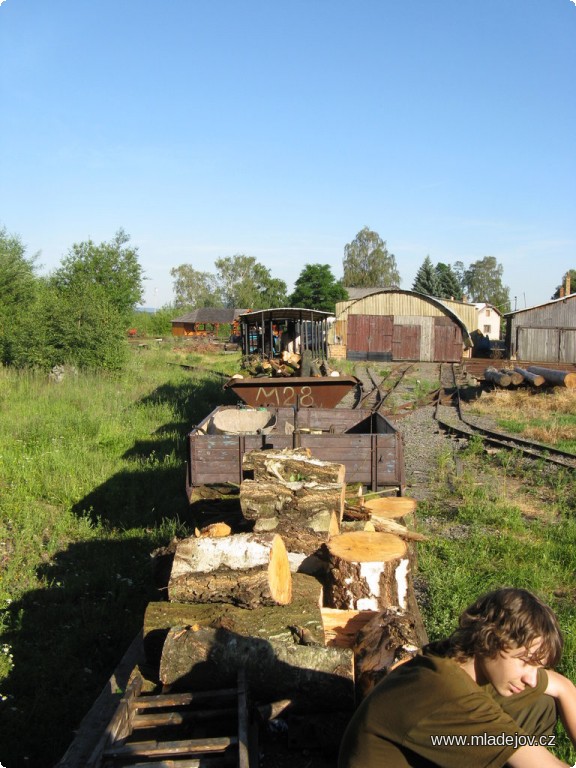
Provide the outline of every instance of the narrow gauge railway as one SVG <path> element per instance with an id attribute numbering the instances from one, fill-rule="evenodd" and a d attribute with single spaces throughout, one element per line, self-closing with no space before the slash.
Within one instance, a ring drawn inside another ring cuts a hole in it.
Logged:
<path id="1" fill-rule="evenodd" d="M 395 367 L 382 376 L 378 376 L 373 368 L 367 366 L 361 369 L 357 365 L 355 369 L 355 376 L 361 383 L 362 392 L 368 388 L 366 393 L 360 395 L 355 407 L 362 408 L 368 408 L 374 412 L 379 411 L 392 393 L 398 389 L 404 380 L 407 373 L 414 368 L 414 364 L 410 363 Z"/>
<path id="2" fill-rule="evenodd" d="M 487 445 L 510 450 L 514 450 L 533 460 L 540 460 L 569 469 L 576 469 L 576 455 L 548 445 L 480 426 L 463 413 L 461 391 L 469 374 L 467 363 L 465 367 L 456 363 L 437 364 L 441 386 L 434 394 L 434 417 L 440 428 L 445 432 L 469 439 L 473 436 L 479 436 Z M 362 384 L 362 393 L 358 399 L 355 407 L 369 408 L 374 412 L 383 412 L 386 400 L 393 392 L 400 393 L 406 374 L 415 367 L 414 364 L 397 366 L 381 378 L 371 368 L 357 366 L 354 374 Z M 428 405 L 429 401 L 419 403 L 415 401 L 409 405 L 412 409 Z M 393 420 L 402 416 L 405 413 L 386 413 L 387 417 Z"/>
<path id="3" fill-rule="evenodd" d="M 451 381 L 451 385 L 444 384 L 444 397 L 441 392 L 436 400 L 435 411 L 435 418 L 438 423 L 445 431 L 465 437 L 477 435 L 486 443 L 493 446 L 518 451 L 528 458 L 541 460 L 570 469 L 576 469 L 576 455 L 554 447 L 495 430 L 481 427 L 474 423 L 463 415 L 460 387 L 460 377 L 457 372 L 458 364 L 450 363 L 441 365 L 441 379 L 446 382 L 447 376 Z M 451 398 L 446 397 L 449 391 Z"/>

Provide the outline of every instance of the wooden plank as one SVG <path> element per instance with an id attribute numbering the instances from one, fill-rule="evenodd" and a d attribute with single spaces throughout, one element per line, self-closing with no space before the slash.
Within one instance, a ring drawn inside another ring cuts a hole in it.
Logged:
<path id="1" fill-rule="evenodd" d="M 191 710 L 151 713 L 142 715 L 138 714 L 132 718 L 132 729 L 137 730 L 155 727 L 172 726 L 179 726 L 187 723 L 200 722 L 230 718 L 236 716 L 236 708 L 228 709 L 220 709 L 200 710 Z"/>
<path id="2" fill-rule="evenodd" d="M 249 717 L 247 700 L 246 679 L 245 669 L 241 668 L 238 673 L 238 698 L 237 702 L 238 732 L 238 768 L 249 768 L 250 759 L 249 740 Z"/>
<path id="3" fill-rule="evenodd" d="M 102 738 L 103 732 L 109 723 L 115 712 L 121 699 L 120 691 L 126 689 L 135 665 L 143 660 L 142 632 L 139 632 L 129 647 L 104 688 L 90 709 L 83 718 L 76 732 L 76 736 L 55 768 L 88 768 L 90 758 Z"/>
<path id="4" fill-rule="evenodd" d="M 161 694 L 151 694 L 139 697 L 137 704 L 137 710 L 143 710 L 153 708 L 167 707 L 188 706 L 194 703 L 211 704 L 235 699 L 237 695 L 237 688 L 229 688 L 217 690 Z"/>
<path id="5" fill-rule="evenodd" d="M 195 739 L 186 739 L 166 741 L 161 742 L 154 740 L 127 743 L 105 750 L 104 755 L 109 758 L 116 759 L 122 759 L 132 757 L 167 757 L 179 755 L 197 755 L 224 752 L 238 743 L 237 737 L 229 736 Z"/>

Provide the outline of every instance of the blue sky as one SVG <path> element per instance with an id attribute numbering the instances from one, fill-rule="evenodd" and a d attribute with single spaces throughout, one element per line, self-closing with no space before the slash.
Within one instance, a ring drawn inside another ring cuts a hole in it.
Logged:
<path id="1" fill-rule="evenodd" d="M 109 240 L 121 226 L 130 234 L 147 278 L 145 306 L 161 306 L 173 300 L 171 268 L 185 263 L 203 271 L 214 272 L 214 259 L 241 253 L 253 256 L 291 287 L 306 264 L 330 264 L 336 277 L 341 277 L 344 248 L 364 225 L 378 232 L 396 257 L 404 288 L 409 289 L 426 254 L 435 262 L 471 262 L 491 254 L 502 264 L 514 309 L 547 301 L 567 269 L 576 267 L 576 4 L 570 0 L 106 0 L 5 0 L 0 5 L 0 226 L 21 237 L 30 255 L 39 251 L 43 273 L 56 268 L 74 242 Z"/>

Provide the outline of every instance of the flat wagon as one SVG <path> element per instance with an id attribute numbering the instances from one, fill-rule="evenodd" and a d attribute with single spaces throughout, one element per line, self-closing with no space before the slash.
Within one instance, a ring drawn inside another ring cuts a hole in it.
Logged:
<path id="1" fill-rule="evenodd" d="M 346 468 L 346 483 L 360 483 L 373 491 L 385 487 L 395 488 L 398 495 L 403 495 L 405 482 L 402 439 L 395 426 L 383 416 L 366 409 L 326 408 L 305 408 L 298 410 L 294 408 L 240 409 L 234 406 L 221 406 L 213 411 L 188 434 L 187 492 L 189 500 L 193 501 L 200 486 L 229 483 L 241 484 L 242 476 L 242 461 L 245 451 L 307 447 L 315 458 L 344 464 Z M 224 431 L 217 425 L 226 411 L 260 414 L 264 411 L 269 417 L 259 421 L 267 427 L 242 430 Z"/>

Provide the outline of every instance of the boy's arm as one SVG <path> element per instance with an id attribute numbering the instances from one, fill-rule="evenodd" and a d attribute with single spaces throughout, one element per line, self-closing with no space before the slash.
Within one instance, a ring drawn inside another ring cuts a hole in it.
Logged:
<path id="1" fill-rule="evenodd" d="M 567 678 L 557 672 L 547 669 L 548 683 L 545 693 L 555 698 L 558 708 L 561 720 L 573 745 L 576 746 L 576 686 Z"/>
<path id="2" fill-rule="evenodd" d="M 508 760 L 506 765 L 512 768 L 566 768 L 567 764 L 561 761 L 544 747 L 540 746 L 523 746 L 514 752 Z"/>

